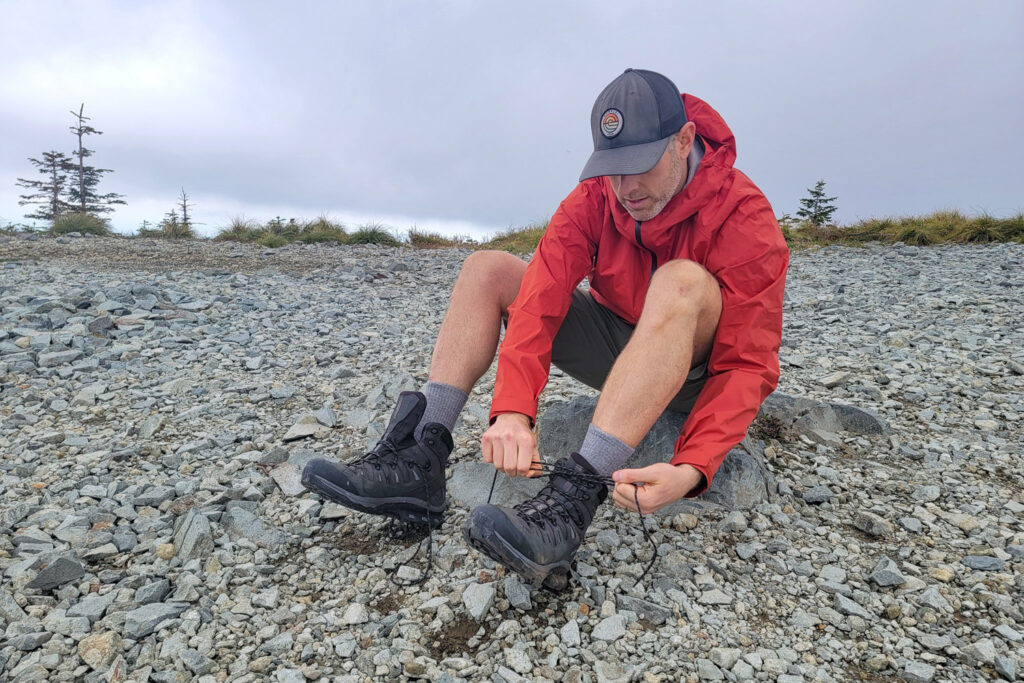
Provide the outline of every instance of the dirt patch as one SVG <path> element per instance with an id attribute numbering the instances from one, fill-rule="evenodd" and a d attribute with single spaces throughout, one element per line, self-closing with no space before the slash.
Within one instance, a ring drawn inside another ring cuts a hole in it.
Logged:
<path id="1" fill-rule="evenodd" d="M 457 615 L 453 621 L 446 625 L 436 639 L 429 645 L 434 660 L 441 660 L 447 657 L 460 655 L 464 653 L 469 653 L 471 649 L 467 644 L 469 640 L 475 636 L 482 625 L 467 615 Z M 486 640 L 486 633 L 483 639 Z"/>
<path id="2" fill-rule="evenodd" d="M 395 613 L 404 606 L 405 598 L 403 594 L 388 593 L 380 596 L 370 602 L 369 606 L 378 611 L 382 615 L 386 616 Z"/>
<path id="3" fill-rule="evenodd" d="M 352 533 L 347 534 L 336 534 L 329 542 L 330 546 L 349 555 L 370 555 L 375 554 L 380 551 L 381 542 L 381 538 L 375 535 Z"/>

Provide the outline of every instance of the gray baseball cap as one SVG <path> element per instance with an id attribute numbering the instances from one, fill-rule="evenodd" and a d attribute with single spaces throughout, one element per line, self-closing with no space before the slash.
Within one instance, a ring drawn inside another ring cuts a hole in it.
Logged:
<path id="1" fill-rule="evenodd" d="M 592 109 L 591 122 L 594 150 L 578 180 L 607 175 L 628 175 L 644 173 L 652 169 L 662 156 L 671 138 L 687 121 L 680 93 L 674 84 L 665 76 L 648 70 L 628 69 L 601 91 Z"/>

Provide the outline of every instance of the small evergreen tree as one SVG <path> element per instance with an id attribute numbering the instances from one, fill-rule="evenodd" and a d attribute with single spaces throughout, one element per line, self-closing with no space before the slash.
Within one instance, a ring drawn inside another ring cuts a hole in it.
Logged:
<path id="1" fill-rule="evenodd" d="M 108 169 L 101 169 L 85 164 L 85 159 L 92 155 L 93 151 L 85 147 L 83 138 L 88 135 L 101 135 L 102 133 L 86 123 L 90 118 L 84 116 L 84 102 L 78 112 L 70 111 L 76 119 L 76 124 L 70 127 L 70 131 L 77 137 L 78 149 L 71 154 L 78 159 L 70 163 L 68 168 L 72 175 L 72 182 L 70 192 L 71 204 L 77 212 L 85 214 L 111 213 L 113 204 L 126 204 L 122 195 L 115 193 L 97 194 L 97 187 L 103 175 L 112 171 Z"/>
<path id="2" fill-rule="evenodd" d="M 836 197 L 827 197 L 824 189 L 825 181 L 820 179 L 814 187 L 808 189 L 808 197 L 800 200 L 801 208 L 797 210 L 797 216 L 814 226 L 818 227 L 828 224 L 837 208 L 834 204 Z"/>
<path id="3" fill-rule="evenodd" d="M 69 205 L 66 198 L 69 158 L 56 150 L 42 153 L 42 159 L 29 158 L 30 162 L 36 167 L 46 180 L 32 180 L 17 178 L 16 185 L 31 191 L 19 196 L 19 206 L 32 205 L 40 207 L 34 212 L 24 217 L 52 222 L 68 211 Z"/>

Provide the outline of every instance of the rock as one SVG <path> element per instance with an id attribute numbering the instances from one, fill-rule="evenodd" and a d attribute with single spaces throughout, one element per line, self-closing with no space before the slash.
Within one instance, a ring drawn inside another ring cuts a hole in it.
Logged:
<path id="1" fill-rule="evenodd" d="M 322 438 L 329 433 L 329 429 L 320 424 L 315 414 L 308 414 L 303 416 L 287 431 L 283 437 L 283 441 L 288 442 L 310 437 Z"/>
<path id="2" fill-rule="evenodd" d="M 948 612 L 952 611 L 950 603 L 942 596 L 937 588 L 933 586 L 927 589 L 917 598 L 920 605 L 931 608 L 937 611 L 944 612 Z"/>
<path id="3" fill-rule="evenodd" d="M 212 528 L 208 519 L 195 508 L 191 508 L 186 514 L 179 524 L 175 537 L 176 554 L 185 562 L 194 559 L 202 559 L 212 552 L 214 545 L 213 541 Z"/>
<path id="4" fill-rule="evenodd" d="M 1020 642 L 1024 637 L 1021 633 L 1008 625 L 1002 624 L 994 627 L 994 632 L 1004 639 L 1009 642 Z"/>
<path id="5" fill-rule="evenodd" d="M 521 580 L 517 575 L 511 574 L 505 578 L 504 587 L 505 595 L 511 605 L 516 608 L 522 610 L 528 610 L 532 608 L 532 603 L 530 590 Z"/>
<path id="6" fill-rule="evenodd" d="M 933 680 L 935 673 L 935 667 L 921 662 L 908 662 L 905 667 L 902 673 L 902 679 L 908 683 L 929 683 Z"/>
<path id="7" fill-rule="evenodd" d="M 997 673 L 1006 681 L 1013 681 L 1017 680 L 1017 666 L 1016 662 L 1012 657 L 1006 656 L 996 656 L 994 659 L 994 667 Z"/>
<path id="8" fill-rule="evenodd" d="M 803 492 L 802 497 L 805 502 L 809 504 L 820 504 L 830 501 L 835 495 L 827 485 L 816 485 Z"/>
<path id="9" fill-rule="evenodd" d="M 931 650 L 942 650 L 950 646 L 953 643 L 949 635 L 938 635 L 925 633 L 918 636 L 918 642 L 924 647 Z"/>
<path id="10" fill-rule="evenodd" d="M 712 662 L 717 666 L 727 670 L 732 669 L 742 654 L 741 650 L 737 648 L 719 647 L 711 649 L 709 656 Z"/>
<path id="11" fill-rule="evenodd" d="M 626 634 L 625 622 L 625 616 L 621 614 L 615 614 L 604 619 L 595 626 L 591 634 L 592 638 L 608 642 L 612 642 L 616 641 Z"/>
<path id="12" fill-rule="evenodd" d="M 152 415 L 145 420 L 139 428 L 139 437 L 143 439 L 148 439 L 154 436 L 165 424 L 163 417 L 159 415 Z"/>
<path id="13" fill-rule="evenodd" d="M 978 665 L 990 665 L 994 663 L 996 652 L 992 639 L 984 638 L 966 647 L 963 651 L 968 660 L 973 662 Z"/>
<path id="14" fill-rule="evenodd" d="M 85 573 L 81 564 L 69 558 L 60 557 L 40 571 L 33 580 L 28 583 L 26 587 L 34 590 L 47 591 L 83 577 Z"/>
<path id="15" fill-rule="evenodd" d="M 19 622 L 27 618 L 26 613 L 18 604 L 14 597 L 4 589 L 0 587 L 0 617 L 10 623 Z"/>
<path id="16" fill-rule="evenodd" d="M 114 659 L 123 646 L 122 639 L 116 632 L 107 631 L 100 633 L 92 634 L 79 641 L 77 651 L 83 662 L 96 671 L 103 672 Z"/>
<path id="17" fill-rule="evenodd" d="M 738 511 L 733 511 L 726 516 L 722 523 L 722 529 L 727 532 L 732 533 L 739 533 L 745 531 L 748 526 L 747 521 L 742 512 Z"/>
<path id="18" fill-rule="evenodd" d="M 69 364 L 83 357 L 83 352 L 74 348 L 74 350 L 48 352 L 39 354 L 37 358 L 38 366 L 42 368 L 55 367 Z"/>
<path id="19" fill-rule="evenodd" d="M 145 605 L 161 601 L 169 594 L 171 587 L 170 582 L 167 578 L 163 578 L 140 587 L 136 590 L 134 598 L 136 604 Z"/>
<path id="20" fill-rule="evenodd" d="M 181 614 L 189 607 L 186 603 L 152 603 L 130 611 L 126 613 L 123 631 L 126 636 L 136 640 L 140 639 L 154 632 L 161 623 L 169 619 L 175 618 Z"/>
<path id="21" fill-rule="evenodd" d="M 917 487 L 910 496 L 915 500 L 923 502 L 931 502 L 937 500 L 941 494 L 941 490 L 939 486 L 933 485 Z"/>
<path id="22" fill-rule="evenodd" d="M 874 617 L 859 604 L 851 599 L 837 592 L 834 596 L 834 608 L 839 612 L 844 615 L 861 617 L 866 620 L 870 620 Z"/>
<path id="23" fill-rule="evenodd" d="M 90 623 L 94 623 L 102 618 L 107 609 L 117 597 L 116 590 L 104 595 L 92 594 L 86 596 L 67 610 L 67 617 L 86 617 Z"/>
<path id="24" fill-rule="evenodd" d="M 698 599 L 699 604 L 712 605 L 727 605 L 731 604 L 733 599 L 728 595 L 716 588 L 703 592 Z"/>
<path id="25" fill-rule="evenodd" d="M 735 448 L 728 454 L 713 479 L 711 486 L 699 499 L 731 509 L 747 509 L 769 499 L 769 491 L 774 489 L 774 479 L 763 463 L 763 454 L 753 442 L 744 442 L 744 446 Z M 553 403 L 544 410 L 537 423 L 539 451 L 543 453 L 570 453 L 578 449 L 587 431 L 597 400 L 590 397 L 576 397 L 570 401 Z M 627 463 L 627 467 L 638 468 L 667 460 L 666 454 L 671 454 L 687 415 L 667 411 L 656 422 L 645 438 L 640 443 Z M 666 507 L 654 514 L 671 516 L 681 511 L 678 504 Z"/>
<path id="26" fill-rule="evenodd" d="M 560 633 L 561 643 L 567 647 L 579 647 L 581 643 L 581 637 L 578 622 L 574 620 L 570 620 L 562 627 Z"/>
<path id="27" fill-rule="evenodd" d="M 301 469 L 292 462 L 285 462 L 272 469 L 270 475 L 284 494 L 288 496 L 299 496 L 307 491 L 301 480 Z"/>
<path id="28" fill-rule="evenodd" d="M 891 535 L 893 531 L 892 525 L 887 521 L 875 514 L 867 511 L 859 511 L 854 518 L 854 526 L 858 529 L 870 535 L 880 537 Z"/>
<path id="29" fill-rule="evenodd" d="M 830 403 L 830 406 L 841 424 L 843 430 L 856 434 L 869 435 L 883 435 L 892 433 L 890 426 L 879 414 L 871 410 L 837 403 Z"/>
<path id="30" fill-rule="evenodd" d="M 665 607 L 648 601 L 622 594 L 616 594 L 616 605 L 619 610 L 628 610 L 636 613 L 638 617 L 647 621 L 655 625 L 660 625 L 665 623 L 674 616 L 672 611 Z"/>
<path id="31" fill-rule="evenodd" d="M 477 621 L 481 621 L 490 609 L 494 601 L 496 591 L 492 583 L 471 583 L 465 589 L 462 595 L 463 603 L 471 617 Z"/>
<path id="32" fill-rule="evenodd" d="M 726 679 L 721 670 L 712 662 L 708 659 L 704 658 L 697 658 L 696 663 L 698 676 L 701 680 L 716 681 Z"/>
<path id="33" fill-rule="evenodd" d="M 232 540 L 243 538 L 249 539 L 258 545 L 265 548 L 275 548 L 286 543 L 288 539 L 286 535 L 273 527 L 269 527 L 256 515 L 241 507 L 229 507 L 222 517 L 221 522 Z"/>
<path id="34" fill-rule="evenodd" d="M 961 563 L 971 569 L 979 571 L 1001 571 L 1005 565 L 1005 561 L 999 558 L 989 556 L 975 555 L 969 555 L 962 558 Z"/>
<path id="35" fill-rule="evenodd" d="M 870 575 L 869 580 L 882 587 L 886 587 L 902 585 L 906 581 L 895 562 L 887 556 L 883 556 L 878 561 Z"/>

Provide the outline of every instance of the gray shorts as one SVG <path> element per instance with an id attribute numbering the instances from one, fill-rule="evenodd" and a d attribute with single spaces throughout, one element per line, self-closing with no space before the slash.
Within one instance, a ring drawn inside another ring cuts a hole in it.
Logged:
<path id="1" fill-rule="evenodd" d="M 595 301 L 589 292 L 577 288 L 573 293 L 572 302 L 565 319 L 553 342 L 552 363 L 567 374 L 590 387 L 600 390 L 614 362 L 631 337 L 634 327 L 607 308 Z M 707 364 L 703 363 L 691 369 L 680 391 L 668 405 L 667 410 L 684 413 L 690 412 L 707 378 Z"/>

